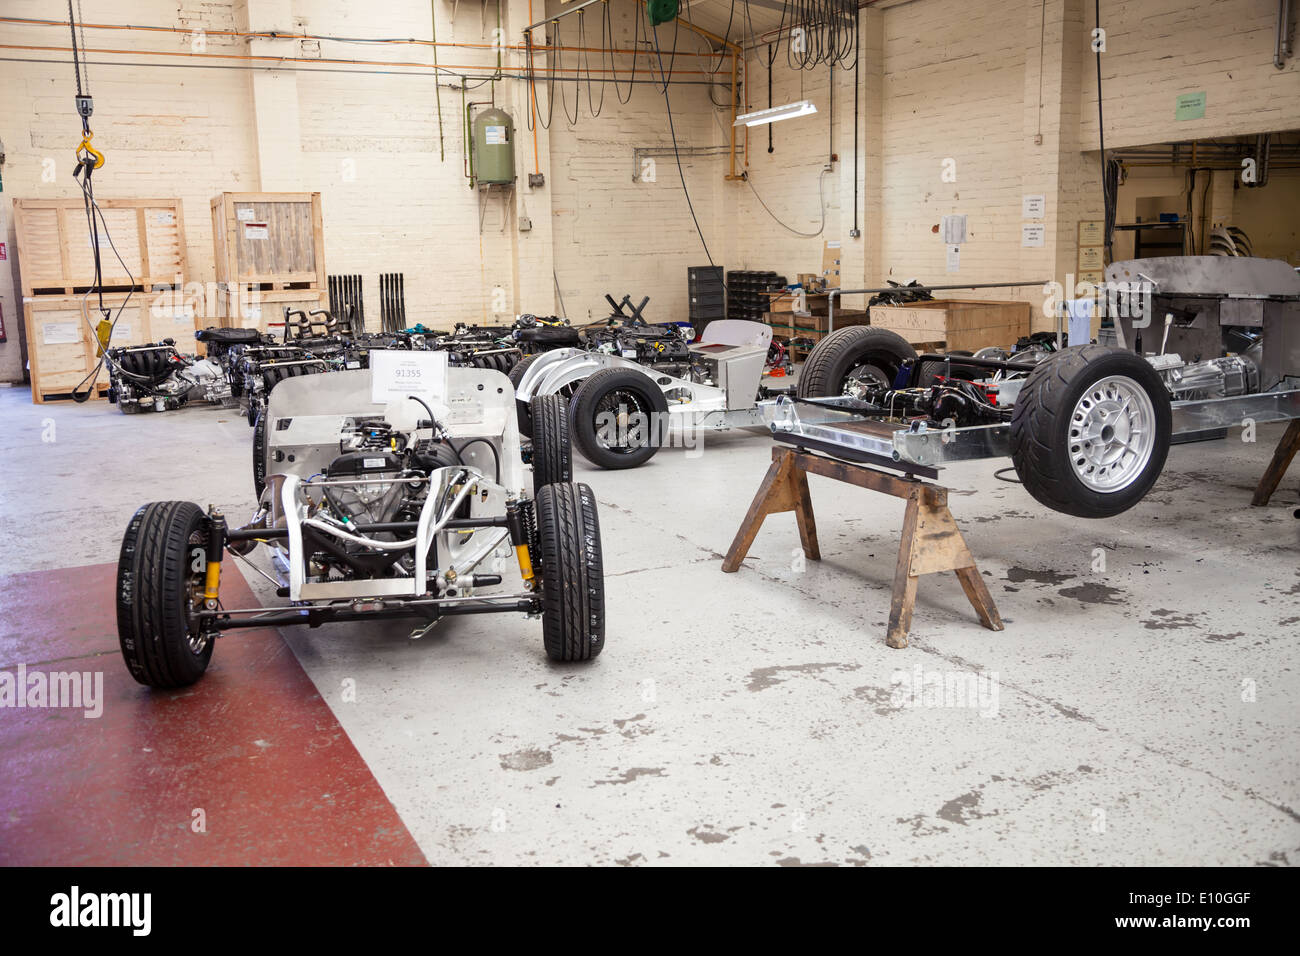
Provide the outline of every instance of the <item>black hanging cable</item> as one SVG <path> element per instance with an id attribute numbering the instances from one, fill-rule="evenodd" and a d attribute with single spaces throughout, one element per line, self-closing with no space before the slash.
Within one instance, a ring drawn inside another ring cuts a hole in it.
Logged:
<path id="1" fill-rule="evenodd" d="M 1104 237 L 1105 256 L 1108 263 L 1113 260 L 1113 233 L 1115 225 L 1115 216 L 1116 196 L 1111 187 L 1112 176 L 1105 148 L 1101 57 L 1102 49 L 1097 40 L 1102 36 L 1100 22 L 1100 0 L 1095 0 L 1095 11 L 1097 34 L 1094 35 L 1097 86 L 1099 147 L 1101 156 L 1101 166 L 1104 212 Z"/>
<path id="2" fill-rule="evenodd" d="M 631 73 L 628 85 L 628 93 L 625 99 L 619 91 L 619 81 L 615 64 L 617 57 L 613 55 L 614 41 L 612 19 L 608 14 L 608 6 L 606 3 L 606 37 L 611 53 L 611 74 L 616 96 L 621 104 L 628 103 L 632 95 L 636 82 L 637 62 L 639 55 L 640 16 L 634 17 L 634 32 L 632 48 L 633 52 Z"/>
<path id="3" fill-rule="evenodd" d="M 662 91 L 664 95 L 666 109 L 676 162 L 683 190 L 691 216 L 709 262 L 711 268 L 715 267 L 709 250 L 693 206 L 685 180 L 673 119 L 668 84 L 667 74 L 664 68 L 663 59 L 657 33 L 657 25 L 652 23 L 651 28 L 653 35 L 655 50 L 663 83 Z"/>
<path id="4" fill-rule="evenodd" d="M 860 236 L 859 219 L 859 203 L 860 147 L 861 135 L 859 109 L 860 77 L 859 79 L 860 50 L 856 50 L 853 68 L 854 85 L 853 130 L 854 139 L 853 212 L 854 223 L 852 237 L 856 238 Z"/>
<path id="5" fill-rule="evenodd" d="M 561 105 L 570 128 L 577 125 L 578 117 L 580 110 L 581 76 L 580 70 L 575 73 L 575 98 L 574 111 L 571 116 L 562 90 L 560 96 Z M 555 34 L 554 46 L 555 50 L 555 61 L 552 71 L 552 77 L 562 69 L 560 51 L 562 47 L 560 22 L 557 18 L 554 22 Z"/>

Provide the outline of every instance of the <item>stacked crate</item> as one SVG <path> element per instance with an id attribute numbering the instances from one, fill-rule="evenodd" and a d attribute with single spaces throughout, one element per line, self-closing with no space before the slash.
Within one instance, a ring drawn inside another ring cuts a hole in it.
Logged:
<path id="1" fill-rule="evenodd" d="M 286 308 L 306 313 L 325 308 L 328 285 L 324 259 L 321 193 L 235 193 L 227 192 L 215 196 L 211 202 L 219 316 L 222 326 L 256 328 L 265 333 L 282 325 Z"/>
<path id="2" fill-rule="evenodd" d="M 108 388 L 107 372 L 89 379 L 99 360 L 99 344 L 93 328 L 101 318 L 99 293 L 88 296 L 95 274 L 91 236 L 83 199 L 15 199 L 14 210 L 33 402 L 65 401 L 90 387 L 93 398 L 104 397 Z M 187 267 L 182 210 L 180 199 L 100 199 L 99 245 L 104 306 L 117 321 L 109 347 L 141 344 L 172 338 L 187 351 L 193 351 L 197 311 L 184 295 Z"/>
<path id="3" fill-rule="evenodd" d="M 724 276 L 722 267 L 707 266 L 709 267 L 688 267 L 688 286 L 689 320 L 697 334 L 702 333 L 709 322 L 727 317 Z"/>
<path id="4" fill-rule="evenodd" d="M 764 323 L 768 305 L 767 292 L 778 289 L 786 284 L 786 278 L 770 271 L 733 271 L 727 273 L 727 317 L 731 319 L 739 319 Z"/>

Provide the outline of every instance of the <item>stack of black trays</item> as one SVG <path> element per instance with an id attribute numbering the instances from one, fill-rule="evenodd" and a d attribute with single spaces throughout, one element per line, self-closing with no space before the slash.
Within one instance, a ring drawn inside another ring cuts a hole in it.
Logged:
<path id="1" fill-rule="evenodd" d="M 723 267 L 704 266 L 702 267 L 688 267 L 688 295 L 690 323 L 698 335 L 713 320 L 727 317 L 725 297 L 724 272 Z"/>
<path id="2" fill-rule="evenodd" d="M 787 283 L 785 277 L 770 271 L 732 271 L 727 274 L 727 317 L 731 319 L 740 319 L 759 322 L 765 321 L 765 314 L 768 310 L 769 300 L 765 293 L 783 288 Z"/>

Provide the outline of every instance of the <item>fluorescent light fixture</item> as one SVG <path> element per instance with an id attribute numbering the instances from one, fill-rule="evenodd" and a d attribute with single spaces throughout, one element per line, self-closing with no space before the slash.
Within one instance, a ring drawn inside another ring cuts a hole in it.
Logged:
<path id="1" fill-rule="evenodd" d="M 738 116 L 732 126 L 756 126 L 816 113 L 818 108 L 810 101 L 804 100 L 780 106 L 756 111 Z"/>

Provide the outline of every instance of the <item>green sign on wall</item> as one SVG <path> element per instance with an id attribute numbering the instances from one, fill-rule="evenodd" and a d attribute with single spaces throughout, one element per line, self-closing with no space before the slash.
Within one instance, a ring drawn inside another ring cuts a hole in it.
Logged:
<path id="1" fill-rule="evenodd" d="M 1201 119 L 1205 118 L 1207 95 L 1205 91 L 1181 94 L 1176 97 L 1176 121 L 1183 121 Z"/>

